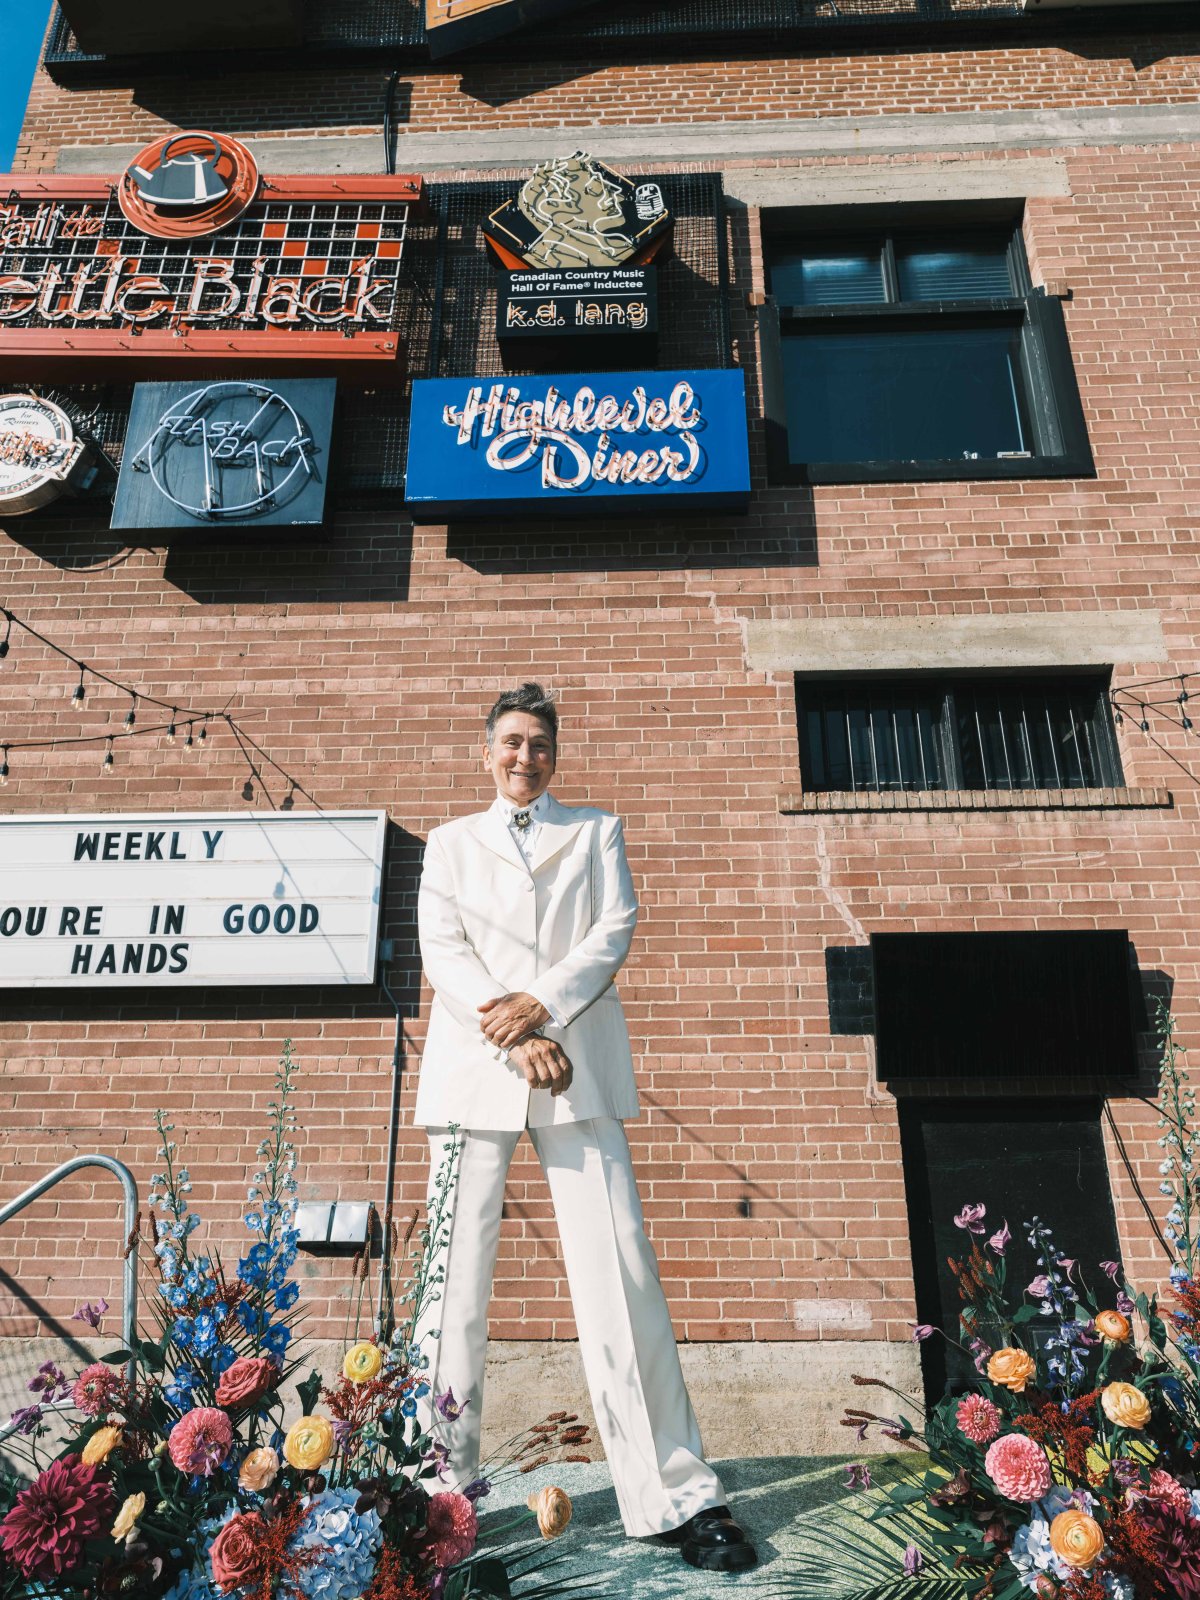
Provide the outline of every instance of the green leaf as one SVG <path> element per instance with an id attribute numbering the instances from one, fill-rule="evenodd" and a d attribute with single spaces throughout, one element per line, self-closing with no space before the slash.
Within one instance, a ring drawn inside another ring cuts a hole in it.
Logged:
<path id="1" fill-rule="evenodd" d="M 1011 1320 L 1013 1326 L 1023 1325 L 1031 1321 L 1040 1314 L 1039 1308 L 1032 1305 L 1025 1304 L 1019 1307 L 1014 1313 Z"/>
<path id="2" fill-rule="evenodd" d="M 116 1350 L 103 1355 L 99 1359 L 102 1363 L 117 1366 L 125 1366 L 131 1358 L 131 1352 L 127 1350 Z"/>
<path id="3" fill-rule="evenodd" d="M 307 1379 L 297 1385 L 297 1389 L 301 1402 L 304 1416 L 311 1415 L 315 1408 L 322 1386 L 322 1382 L 318 1369 L 312 1368 Z M 449 1584 L 445 1592 L 448 1600 L 450 1600 Z"/>
<path id="4" fill-rule="evenodd" d="M 1148 1332 L 1152 1343 L 1161 1352 L 1165 1351 L 1167 1339 L 1167 1331 L 1163 1320 L 1156 1314 L 1151 1314 L 1147 1319 Z"/>
<path id="5" fill-rule="evenodd" d="M 158 1342 L 142 1339 L 137 1341 L 135 1348 L 140 1363 L 152 1372 L 161 1373 L 166 1365 L 163 1351 Z"/>
<path id="6" fill-rule="evenodd" d="M 473 1593 L 497 1597 L 497 1600 L 511 1600 L 512 1593 L 507 1571 L 502 1560 L 496 1557 L 490 1557 L 472 1564 L 471 1589 Z"/>

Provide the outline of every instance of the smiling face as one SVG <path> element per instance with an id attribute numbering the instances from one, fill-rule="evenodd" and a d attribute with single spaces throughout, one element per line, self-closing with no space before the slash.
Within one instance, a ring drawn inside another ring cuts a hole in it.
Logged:
<path id="1" fill-rule="evenodd" d="M 495 727 L 492 746 L 484 749 L 484 763 L 493 776 L 499 795 L 519 808 L 528 806 L 549 787 L 556 768 L 553 738 L 549 726 L 539 717 L 524 711 L 509 711 L 500 718 Z"/>

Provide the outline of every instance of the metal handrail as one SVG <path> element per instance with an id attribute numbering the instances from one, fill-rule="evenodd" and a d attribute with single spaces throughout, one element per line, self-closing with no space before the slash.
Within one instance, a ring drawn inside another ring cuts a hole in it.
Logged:
<path id="1" fill-rule="evenodd" d="M 120 1180 L 124 1194 L 125 1216 L 123 1266 L 123 1332 L 124 1348 L 132 1353 L 136 1337 L 136 1313 L 138 1246 L 137 1234 L 138 1194 L 136 1182 L 129 1168 L 115 1158 L 97 1153 L 76 1156 L 58 1166 L 0 1209 L 0 1226 L 8 1222 L 58 1183 L 79 1170 L 90 1167 L 99 1167 L 112 1173 Z M 127 1371 L 131 1383 L 134 1376 L 134 1364 L 131 1356 Z M 4 1426 L 0 1431 L 0 1440 L 13 1430 Z"/>

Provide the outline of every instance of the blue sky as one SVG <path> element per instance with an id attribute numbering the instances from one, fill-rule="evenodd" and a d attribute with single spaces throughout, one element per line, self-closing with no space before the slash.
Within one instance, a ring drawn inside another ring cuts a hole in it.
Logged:
<path id="1" fill-rule="evenodd" d="M 50 11 L 50 0 L 0 0 L 0 171 L 9 171 L 32 79 Z"/>

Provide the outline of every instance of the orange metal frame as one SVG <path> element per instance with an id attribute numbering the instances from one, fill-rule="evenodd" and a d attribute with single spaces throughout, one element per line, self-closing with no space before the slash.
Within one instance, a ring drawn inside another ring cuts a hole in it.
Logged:
<path id="1" fill-rule="evenodd" d="M 21 329 L 0 326 L 0 381 L 94 381 L 106 376 L 122 380 L 159 374 L 184 364 L 192 375 L 205 375 L 201 368 L 224 374 L 358 375 L 359 379 L 395 383 L 403 378 L 402 339 L 393 331 L 282 328 L 241 331 L 180 327 Z M 256 201 L 358 202 L 389 201 L 419 206 L 424 192 L 420 176 L 275 177 L 264 178 Z M 13 201 L 48 201 L 107 202 L 116 180 L 55 175 L 0 175 L 0 204 Z M 223 234 L 247 225 L 247 216 L 210 237 L 217 250 Z"/>

